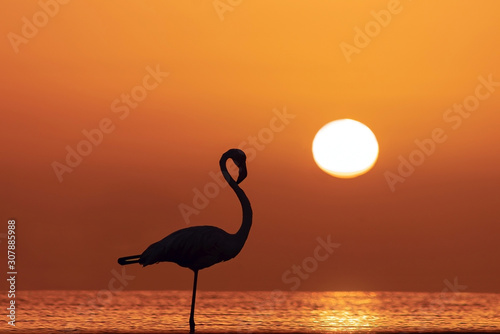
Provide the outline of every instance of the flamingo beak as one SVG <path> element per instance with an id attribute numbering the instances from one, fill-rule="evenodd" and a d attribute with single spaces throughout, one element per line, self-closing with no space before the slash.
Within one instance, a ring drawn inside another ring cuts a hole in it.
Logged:
<path id="1" fill-rule="evenodd" d="M 237 184 L 241 183 L 247 176 L 247 171 L 246 166 L 245 164 L 241 164 L 243 165 L 239 166 L 239 175 L 237 180 L 236 181 Z"/>

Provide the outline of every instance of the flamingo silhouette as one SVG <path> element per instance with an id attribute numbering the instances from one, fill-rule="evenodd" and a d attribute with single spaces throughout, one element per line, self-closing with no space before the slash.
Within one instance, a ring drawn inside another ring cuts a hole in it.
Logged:
<path id="1" fill-rule="evenodd" d="M 248 236 L 252 223 L 252 209 L 248 198 L 239 185 L 247 176 L 246 163 L 246 154 L 240 149 L 230 149 L 222 155 L 219 164 L 224 178 L 237 195 L 242 207 L 243 216 L 242 223 L 236 234 L 230 234 L 215 226 L 194 226 L 176 231 L 159 241 L 151 245 L 140 255 L 136 255 L 119 258 L 118 262 L 121 266 L 136 263 L 145 266 L 161 262 L 173 262 L 194 271 L 194 278 L 190 318 L 190 333 L 194 333 L 195 329 L 194 314 L 196 294 L 198 271 L 220 262 L 227 261 L 237 256 L 243 247 Z M 236 182 L 227 170 L 227 159 L 232 159 L 234 163 L 239 169 L 239 174 Z"/>

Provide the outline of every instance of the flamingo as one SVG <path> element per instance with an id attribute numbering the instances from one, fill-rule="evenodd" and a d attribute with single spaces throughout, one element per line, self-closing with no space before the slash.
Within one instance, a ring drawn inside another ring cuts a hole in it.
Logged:
<path id="1" fill-rule="evenodd" d="M 235 234 L 231 234 L 215 226 L 194 226 L 175 231 L 163 239 L 151 245 L 140 255 L 122 257 L 117 260 L 120 265 L 127 265 L 135 263 L 140 263 L 143 267 L 161 262 L 174 262 L 180 266 L 191 269 L 194 273 L 194 278 L 189 322 L 190 326 L 190 333 L 194 333 L 195 329 L 194 314 L 197 284 L 198 271 L 220 262 L 227 261 L 238 255 L 246 242 L 252 223 L 252 210 L 249 199 L 239 185 L 247 177 L 246 156 L 242 150 L 236 149 L 230 149 L 222 155 L 219 163 L 222 174 L 226 181 L 236 194 L 241 204 L 243 215 L 241 226 Z M 227 160 L 231 158 L 239 170 L 236 182 L 227 170 Z"/>

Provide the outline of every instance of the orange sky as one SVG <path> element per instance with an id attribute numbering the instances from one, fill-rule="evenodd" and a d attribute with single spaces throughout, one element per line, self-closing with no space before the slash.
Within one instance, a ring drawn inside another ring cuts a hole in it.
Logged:
<path id="1" fill-rule="evenodd" d="M 150 244 L 187 225 L 178 205 L 193 205 L 194 189 L 202 189 L 212 180 L 208 173 L 217 171 L 220 154 L 239 145 L 255 157 L 248 165 L 248 178 L 241 184 L 254 206 L 254 223 L 247 243 L 238 258 L 200 272 L 200 290 L 387 290 L 442 291 L 455 278 L 470 291 L 499 292 L 500 223 L 498 209 L 500 121 L 499 3 L 495 1 L 371 1 L 244 1 L 218 14 L 211 1 L 76 1 L 55 5 L 54 0 L 30 1 L 7 0 L 2 2 L 0 67 L 2 156 L 1 173 L 2 232 L 7 231 L 7 219 L 16 218 L 18 230 L 18 286 L 23 289 L 107 289 L 114 270 L 122 271 L 115 259 L 141 252 Z M 319 170 L 312 157 L 311 144 L 317 129 L 337 118 L 353 118 L 372 128 L 380 144 L 380 159 L 369 173 L 354 179 L 336 179 Z M 191 272 L 172 263 L 145 268 L 126 266 L 126 273 L 136 277 L 127 282 L 126 289 L 191 289 Z M 210 224 L 234 233 L 240 222 L 241 211 L 234 195 L 227 186 L 195 215 L 189 216 L 189 226 Z M 446 139 L 403 182 L 387 183 L 388 172 L 397 174 L 401 158 L 418 157 L 416 141 L 430 138 L 437 127 Z M 72 170 L 56 176 L 53 163 L 66 164 L 67 146 L 74 150 L 86 138 L 82 131 L 100 127 L 108 130 Z M 319 238 L 341 245 L 304 278 L 289 271 L 295 266 L 312 265 Z M 276 121 L 276 113 L 287 111 L 289 119 Z M 452 108 L 465 103 L 470 110 L 459 113 Z M 371 37 L 358 35 L 368 27 Z M 248 143 L 250 137 L 256 137 L 257 145 Z M 132 96 L 128 106 L 122 99 Z"/>

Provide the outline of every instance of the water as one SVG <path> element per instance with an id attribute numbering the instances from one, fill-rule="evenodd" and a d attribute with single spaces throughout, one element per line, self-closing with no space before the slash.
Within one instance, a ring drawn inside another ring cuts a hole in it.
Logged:
<path id="1" fill-rule="evenodd" d="M 495 331 L 500 332 L 500 294 L 458 293 L 351 292 L 211 292 L 199 291 L 197 296 L 196 313 L 197 332 L 288 333 L 331 333 L 344 332 L 355 333 L 392 332 Z M 16 328 L 12 329 L 5 321 L 0 327 L 2 332 L 43 333 L 187 333 L 191 293 L 187 291 L 125 291 L 116 293 L 101 291 L 25 291 L 16 294 Z M 7 307 L 7 296 L 1 296 L 0 302 Z"/>

